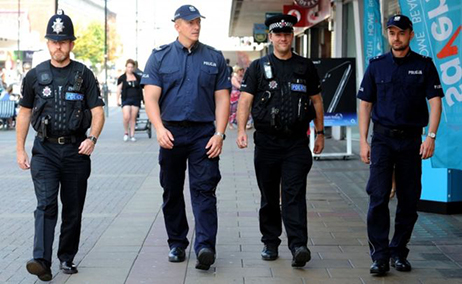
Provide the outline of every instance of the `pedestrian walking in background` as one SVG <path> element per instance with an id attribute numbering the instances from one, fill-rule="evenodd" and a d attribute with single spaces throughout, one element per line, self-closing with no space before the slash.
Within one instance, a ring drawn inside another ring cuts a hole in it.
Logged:
<path id="1" fill-rule="evenodd" d="M 232 89 L 230 97 L 230 114 L 228 123 L 229 125 L 229 129 L 234 129 L 234 128 L 237 124 L 236 115 L 239 97 L 240 97 L 240 92 L 241 82 L 243 78 L 244 72 L 244 68 L 237 65 L 233 67 L 232 78 L 231 76 Z"/>
<path id="2" fill-rule="evenodd" d="M 316 129 L 316 138 L 313 153 L 320 154 L 324 148 L 323 109 L 319 77 L 311 60 L 302 57 L 292 52 L 291 48 L 294 37 L 293 27 L 297 22 L 297 18 L 289 15 L 278 15 L 267 19 L 265 24 L 269 29 L 269 38 L 274 47 L 274 52 L 253 62 L 247 70 L 241 85 L 241 94 L 237 111 L 238 131 L 237 144 L 239 148 L 247 148 L 248 138 L 245 130 L 250 108 L 254 122 L 255 155 L 254 163 L 258 185 L 261 192 L 261 206 L 259 212 L 260 229 L 264 246 L 261 256 L 263 260 L 275 260 L 278 256 L 278 248 L 281 242 L 282 226 L 281 217 L 288 237 L 288 244 L 293 256 L 292 267 L 303 267 L 312 258 L 307 245 L 308 240 L 307 225 L 306 190 L 307 177 L 312 165 L 312 156 L 307 135 L 310 122 L 313 118 Z M 280 195 L 282 203 L 280 208 Z"/>
<path id="3" fill-rule="evenodd" d="M 117 79 L 117 95 L 118 105 L 122 105 L 124 133 L 123 139 L 125 142 L 129 140 L 136 143 L 135 130 L 136 121 L 143 97 L 143 90 L 140 83 L 141 81 L 141 76 L 136 73 L 136 62 L 130 58 L 126 62 L 126 72 Z"/>
<path id="4" fill-rule="evenodd" d="M 62 222 L 57 255 L 60 262 L 60 269 L 67 274 L 73 274 L 79 272 L 73 261 L 79 247 L 82 214 L 87 188 L 87 183 L 91 170 L 90 156 L 93 152 L 104 123 L 103 103 L 97 81 L 92 71 L 79 62 L 71 60 L 69 55 L 73 48 L 75 38 L 72 20 L 59 9 L 57 14 L 51 17 L 46 30 L 47 45 L 52 60 L 45 61 L 29 71 L 23 81 L 21 107 L 17 119 L 17 162 L 22 170 L 30 169 L 37 199 L 37 207 L 35 211 L 35 229 L 33 257 L 26 266 L 28 272 L 37 276 L 41 281 L 50 281 L 52 277 L 51 267 L 54 233 L 58 215 L 58 193 L 60 193 L 62 208 Z M 37 133 L 32 151 L 33 155 L 30 163 L 25 148 L 25 143 L 30 123 Z M 91 126 L 90 135 L 85 135 Z"/>
<path id="5" fill-rule="evenodd" d="M 168 258 L 170 262 L 181 262 L 185 260 L 185 251 L 189 243 L 187 236 L 189 227 L 186 216 L 183 191 L 186 169 L 188 167 L 192 206 L 195 219 L 195 241 L 194 248 L 197 258 L 196 269 L 208 270 L 215 260 L 217 226 L 216 189 L 221 177 L 219 169 L 219 157 L 221 153 L 229 114 L 229 92 L 231 85 L 225 60 L 221 52 L 200 42 L 201 18 L 204 18 L 194 6 L 184 5 L 176 10 L 173 20 L 178 36 L 177 40 L 170 44 L 162 46 L 154 50 L 146 64 L 142 82 L 145 87 L 145 99 L 146 111 L 155 128 L 159 145 L 160 183 L 164 190 L 163 197 L 163 209 L 170 250 Z"/>
<path id="6" fill-rule="evenodd" d="M 389 271 L 390 263 L 397 271 L 411 271 L 411 265 L 407 259 L 409 252 L 407 245 L 418 217 L 417 206 L 421 193 L 422 159 L 431 158 L 434 152 L 436 135 L 439 124 L 442 108 L 441 98 L 444 96 L 436 68 L 431 58 L 417 54 L 410 49 L 409 44 L 414 37 L 413 26 L 409 18 L 403 15 L 395 15 L 387 21 L 387 36 L 392 51 L 371 59 L 357 96 L 361 100 L 359 110 L 360 144 L 360 154 L 363 162 L 370 165 L 370 175 L 366 190 L 370 197 L 367 224 L 370 252 L 373 263 L 369 272 L 376 275 L 382 275 Z M 392 183 L 393 171 L 395 172 L 397 205 L 393 238 L 389 242 L 390 220 L 388 205 Z M 370 119 L 374 122 L 371 146 L 367 141 Z M 425 139 L 422 143 L 422 129 L 428 125 L 428 131 Z M 430 116 L 428 112 L 427 100 L 430 106 Z"/>

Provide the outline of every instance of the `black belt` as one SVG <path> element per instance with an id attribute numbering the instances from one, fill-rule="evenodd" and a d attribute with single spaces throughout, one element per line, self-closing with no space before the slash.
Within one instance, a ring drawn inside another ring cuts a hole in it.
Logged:
<path id="1" fill-rule="evenodd" d="M 385 127 L 379 124 L 375 123 L 373 129 L 374 132 L 393 138 L 410 138 L 417 137 L 422 135 L 422 128 L 417 127 L 411 128 L 399 128 L 401 129 Z"/>
<path id="2" fill-rule="evenodd" d="M 214 122 L 206 122 L 188 121 L 163 121 L 163 123 L 165 126 L 169 126 L 186 127 L 192 127 L 206 125 L 212 124 Z"/>
<path id="3" fill-rule="evenodd" d="M 52 143 L 61 144 L 59 145 L 70 144 L 74 144 L 78 142 L 80 142 L 86 139 L 86 137 L 84 136 L 73 136 L 75 135 L 56 137 L 44 137 L 40 134 L 37 134 L 37 138 L 38 137 Z"/>

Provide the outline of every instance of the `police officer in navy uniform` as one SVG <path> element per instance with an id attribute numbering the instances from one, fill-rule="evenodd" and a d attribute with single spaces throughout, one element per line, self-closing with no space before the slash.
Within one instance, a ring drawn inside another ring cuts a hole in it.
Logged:
<path id="1" fill-rule="evenodd" d="M 229 113 L 229 90 L 231 86 L 225 60 L 221 52 L 199 42 L 202 16 L 195 6 L 185 5 L 177 9 L 173 19 L 178 35 L 177 40 L 154 50 L 146 65 L 141 83 L 145 86 L 145 99 L 146 111 L 155 128 L 159 145 L 160 183 L 164 190 L 163 197 L 163 210 L 168 238 L 168 243 L 171 250 L 168 256 L 169 262 L 181 262 L 185 260 L 185 250 L 189 244 L 187 237 L 188 228 L 183 191 L 186 167 L 189 171 L 189 180 L 193 213 L 195 218 L 195 242 L 194 247 L 197 257 L 196 269 L 208 270 L 215 260 L 215 251 L 217 228 L 216 187 L 221 178 L 219 167 L 219 156 L 221 152 Z"/>
<path id="2" fill-rule="evenodd" d="M 397 15 L 390 18 L 387 23 L 388 40 L 392 51 L 372 59 L 366 71 L 357 96 L 360 100 L 359 116 L 361 160 L 370 166 L 370 176 L 366 189 L 370 197 L 369 208 L 367 218 L 368 234 L 371 256 L 373 263 L 370 269 L 371 274 L 382 275 L 389 271 L 389 263 L 399 271 L 411 271 L 411 265 L 407 259 L 409 251 L 407 244 L 410 240 L 414 225 L 417 220 L 417 206 L 421 192 L 421 160 L 431 158 L 434 151 L 436 135 L 442 110 L 441 99 L 444 95 L 435 65 L 430 58 L 420 55 L 410 50 L 409 43 L 414 36 L 412 22 L 405 15 Z M 390 221 L 388 204 L 391 189 L 393 168 L 395 171 L 397 204 L 394 235 L 390 243 L 389 238 Z M 371 146 L 369 146 L 367 139 L 371 115 L 374 124 Z M 422 128 L 428 125 L 427 135 L 422 143 Z M 427 105 L 428 100 L 430 107 L 430 120 Z"/>
<path id="3" fill-rule="evenodd" d="M 72 20 L 60 9 L 57 14 L 51 17 L 48 23 L 46 35 L 47 45 L 51 58 L 29 71 L 23 81 L 21 106 L 17 121 L 17 161 L 21 169 L 26 170 L 30 168 L 37 199 L 37 207 L 35 211 L 35 231 L 33 257 L 26 265 L 28 272 L 38 276 L 39 280 L 48 281 L 52 279 L 51 267 L 54 233 L 58 215 L 58 196 L 59 188 L 62 205 L 62 224 L 57 256 L 60 262 L 60 269 L 67 274 L 77 273 L 77 269 L 73 261 L 79 247 L 82 213 L 87 187 L 87 180 L 90 174 L 90 158 L 104 123 L 103 103 L 96 78 L 91 71 L 82 64 L 70 59 L 69 55 L 73 48 L 75 38 Z M 25 150 L 25 143 L 30 123 L 37 132 L 33 146 L 31 163 Z M 85 135 L 91 126 L 89 136 Z"/>
<path id="4" fill-rule="evenodd" d="M 245 129 L 247 118 L 251 109 L 256 131 L 254 134 L 255 152 L 254 164 L 259 188 L 261 192 L 261 206 L 259 212 L 260 229 L 264 246 L 261 256 L 263 260 L 275 260 L 278 256 L 278 248 L 281 242 L 280 237 L 282 231 L 281 216 L 288 236 L 288 244 L 293 256 L 292 267 L 303 267 L 312 257 L 307 247 L 308 237 L 307 226 L 306 185 L 307 177 L 312 165 L 312 154 L 309 148 L 309 141 L 307 134 L 310 122 L 315 116 L 316 138 L 314 148 L 315 153 L 320 154 L 324 147 L 323 108 L 319 78 L 316 69 L 311 61 L 296 54 L 290 49 L 294 38 L 293 27 L 298 21 L 295 17 L 288 15 L 278 15 L 267 19 L 265 23 L 269 30 L 269 38 L 275 48 L 273 53 L 252 62 L 243 79 L 237 113 L 238 125 L 238 133 L 237 144 L 239 148 L 247 147 L 248 139 Z M 281 191 L 282 201 L 282 213 L 279 204 Z"/>

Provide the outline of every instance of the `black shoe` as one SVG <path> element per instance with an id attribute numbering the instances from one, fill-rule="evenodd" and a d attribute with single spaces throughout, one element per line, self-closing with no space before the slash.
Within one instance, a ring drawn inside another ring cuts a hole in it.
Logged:
<path id="1" fill-rule="evenodd" d="M 370 273 L 379 276 L 386 274 L 390 269 L 389 265 L 388 260 L 375 260 L 371 266 L 370 269 Z"/>
<path id="2" fill-rule="evenodd" d="M 31 274 L 36 275 L 40 280 L 45 281 L 51 281 L 52 279 L 52 275 L 50 265 L 46 263 L 47 262 L 41 259 L 31 259 L 31 260 L 27 262 L 26 267 L 27 271 Z"/>
<path id="3" fill-rule="evenodd" d="M 199 252 L 197 258 L 197 262 L 195 268 L 197 269 L 204 270 L 208 270 L 213 263 L 215 262 L 215 253 L 209 248 L 202 248 Z"/>
<path id="4" fill-rule="evenodd" d="M 392 267 L 393 267 L 398 271 L 404 272 L 408 272 L 411 271 L 412 268 L 410 263 L 406 258 L 402 257 L 397 257 L 395 258 L 391 258 L 390 262 Z"/>
<path id="5" fill-rule="evenodd" d="M 65 274 L 74 274 L 78 273 L 78 271 L 76 265 L 71 261 L 62 261 L 60 264 L 59 269 Z"/>
<path id="6" fill-rule="evenodd" d="M 261 253 L 261 256 L 263 260 L 270 261 L 276 260 L 278 257 L 278 248 L 277 246 L 265 245 Z"/>
<path id="7" fill-rule="evenodd" d="M 309 262 L 311 259 L 311 254 L 309 250 L 306 246 L 299 246 L 301 247 L 296 247 L 292 252 L 293 256 L 292 265 L 292 267 L 304 267 L 308 261 Z"/>
<path id="8" fill-rule="evenodd" d="M 175 247 L 170 250 L 168 257 L 169 262 L 183 262 L 185 259 L 185 251 L 183 248 L 179 247 Z"/>

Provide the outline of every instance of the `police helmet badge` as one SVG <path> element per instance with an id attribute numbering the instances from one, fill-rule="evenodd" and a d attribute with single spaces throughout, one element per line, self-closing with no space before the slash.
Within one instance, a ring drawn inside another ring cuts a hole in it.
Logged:
<path id="1" fill-rule="evenodd" d="M 61 18 L 56 18 L 55 22 L 53 24 L 52 28 L 55 33 L 58 34 L 62 32 L 63 32 L 64 28 L 65 28 Z"/>
<path id="2" fill-rule="evenodd" d="M 276 81 L 274 80 L 273 80 L 269 82 L 269 88 L 272 89 L 276 89 L 278 85 Z"/>
<path id="3" fill-rule="evenodd" d="M 47 86 L 43 89 L 42 93 L 44 97 L 50 97 L 52 92 L 49 86 Z"/>

